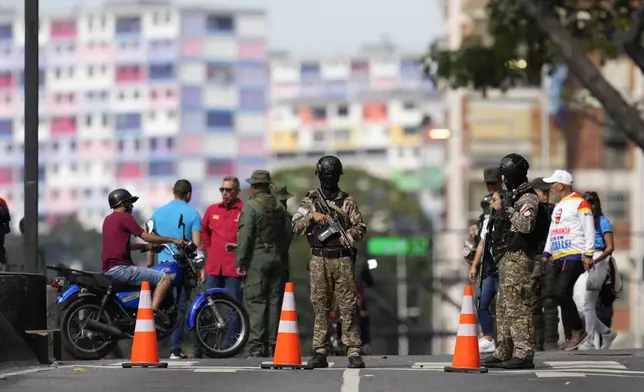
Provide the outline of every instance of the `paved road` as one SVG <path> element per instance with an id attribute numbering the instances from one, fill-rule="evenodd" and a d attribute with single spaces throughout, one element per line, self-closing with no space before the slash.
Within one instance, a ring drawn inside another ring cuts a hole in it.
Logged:
<path id="1" fill-rule="evenodd" d="M 461 374 L 445 373 L 443 368 L 452 360 L 449 356 L 389 357 L 365 356 L 368 368 L 357 370 L 346 368 L 346 358 L 338 357 L 329 358 L 333 365 L 327 369 L 305 370 L 272 370 L 260 368 L 261 360 L 239 359 L 227 360 L 169 361 L 169 369 L 123 369 L 118 361 L 67 363 L 52 367 L 9 369 L 0 371 L 0 391 L 7 392 L 66 392 L 78 390 L 85 392 L 117 391 L 122 392 L 137 391 L 156 392 L 184 390 L 227 391 L 331 392 L 438 391 L 474 390 L 481 392 L 518 388 L 523 392 L 543 392 L 545 388 L 566 388 L 570 391 L 597 392 L 617 391 L 622 392 L 641 391 L 644 380 L 644 351 L 624 350 L 611 350 L 587 355 L 580 353 L 541 353 L 537 356 L 536 369 L 519 371 L 491 370 L 486 374 Z"/>

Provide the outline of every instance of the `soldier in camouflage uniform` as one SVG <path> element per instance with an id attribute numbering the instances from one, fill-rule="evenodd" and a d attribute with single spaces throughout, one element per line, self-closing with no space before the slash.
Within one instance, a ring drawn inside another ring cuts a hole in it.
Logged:
<path id="1" fill-rule="evenodd" d="M 322 236 L 328 228 L 325 223 L 329 218 L 322 213 L 319 197 L 316 191 L 309 191 L 304 198 L 292 219 L 293 232 L 297 235 L 307 235 L 312 255 L 309 267 L 310 273 L 310 297 L 315 315 L 313 338 L 313 349 L 315 354 L 308 364 L 318 368 L 328 367 L 327 356 L 328 344 L 328 318 L 334 294 L 338 302 L 342 319 L 342 343 L 347 349 L 350 368 L 365 368 L 361 355 L 362 345 L 358 322 L 356 288 L 354 269 L 356 250 L 348 247 L 337 232 L 326 239 Z M 366 232 L 366 227 L 356 201 L 347 193 L 338 188 L 339 179 L 343 172 L 340 160 L 332 156 L 324 156 L 317 163 L 315 173 L 319 177 L 321 193 L 331 208 L 341 216 L 342 224 L 351 240 L 355 242 L 362 240 Z"/>
<path id="2" fill-rule="evenodd" d="M 500 162 L 500 170 L 507 188 L 511 193 L 504 199 L 500 219 L 504 219 L 504 230 L 494 230 L 491 240 L 493 252 L 501 256 L 499 264 L 499 291 L 497 299 L 497 349 L 493 354 L 482 361 L 483 366 L 510 369 L 534 369 L 534 335 L 532 315 L 530 304 L 530 279 L 534 266 L 534 251 L 529 244 L 529 237 L 536 224 L 538 208 L 538 199 L 527 180 L 528 162 L 519 154 L 509 154 Z"/>
<path id="3" fill-rule="evenodd" d="M 295 196 L 288 191 L 286 186 L 278 187 L 273 183 L 271 186 L 271 192 L 275 197 L 284 207 L 286 211 L 288 218 L 289 222 L 291 221 L 292 217 L 290 213 L 286 210 L 287 206 L 287 200 Z M 285 282 L 289 282 L 290 278 L 290 260 L 289 253 L 287 248 L 283 258 L 285 265 L 283 280 Z M 284 294 L 283 291 L 279 301 L 279 307 L 281 310 L 283 298 Z"/>
<path id="4" fill-rule="evenodd" d="M 554 261 L 550 260 L 544 264 L 541 260 L 541 256 L 548 236 L 538 241 L 537 249 L 535 255 L 535 263 L 533 273 L 531 278 L 532 290 L 531 306 L 533 311 L 533 317 L 535 333 L 535 346 L 537 351 L 543 351 L 546 349 L 557 349 L 558 335 L 558 311 L 556 287 L 558 272 L 555 267 Z M 546 207 L 548 221 L 553 214 L 554 204 L 549 203 L 549 197 L 550 185 L 544 182 L 542 177 L 538 177 L 532 181 L 532 185 L 538 197 L 540 204 Z"/>
<path id="5" fill-rule="evenodd" d="M 285 282 L 284 277 L 287 266 L 284 256 L 288 251 L 292 238 L 291 219 L 283 206 L 270 191 L 271 180 L 269 171 L 256 170 L 246 182 L 250 184 L 252 195 L 244 205 L 239 219 L 236 255 L 236 267 L 243 280 L 243 294 L 244 306 L 249 313 L 250 331 L 247 349 L 250 357 L 270 356 L 275 348 L 281 309 L 280 302 L 283 297 Z"/>

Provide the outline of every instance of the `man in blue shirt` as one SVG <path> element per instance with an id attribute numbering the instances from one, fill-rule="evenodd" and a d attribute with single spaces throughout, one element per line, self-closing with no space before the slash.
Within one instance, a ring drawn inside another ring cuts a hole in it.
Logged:
<path id="1" fill-rule="evenodd" d="M 185 229 L 186 241 L 191 241 L 200 249 L 202 249 L 201 232 L 201 217 L 199 212 L 194 208 L 188 205 L 191 199 L 192 193 L 192 187 L 190 182 L 182 178 L 175 183 L 173 189 L 174 199 L 167 204 L 156 209 L 153 213 L 151 219 L 154 223 L 154 227 L 157 234 L 163 236 L 169 236 L 172 238 L 183 238 Z M 180 293 L 175 292 L 175 296 L 180 295 L 179 307 L 181 324 L 174 330 L 172 338 L 172 348 L 171 359 L 178 359 L 187 357 L 181 352 L 181 345 L 183 340 L 185 311 L 187 302 L 191 294 L 190 288 L 186 288 Z M 166 248 L 158 254 L 159 262 L 174 261 L 172 254 Z M 153 252 L 148 252 L 147 257 L 147 264 L 149 268 L 154 264 L 154 256 Z M 179 219 L 182 214 L 185 227 L 178 227 Z M 170 245 L 175 252 L 176 245 Z"/>

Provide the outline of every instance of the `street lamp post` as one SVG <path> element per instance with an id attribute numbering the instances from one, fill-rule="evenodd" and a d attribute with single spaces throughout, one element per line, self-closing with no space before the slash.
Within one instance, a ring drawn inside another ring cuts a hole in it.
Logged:
<path id="1" fill-rule="evenodd" d="M 39 98 L 39 0 L 24 0 L 25 49 L 24 54 L 24 167 L 23 173 L 24 191 L 24 268 L 25 272 L 36 273 L 38 266 L 38 178 L 39 156 L 38 152 Z"/>

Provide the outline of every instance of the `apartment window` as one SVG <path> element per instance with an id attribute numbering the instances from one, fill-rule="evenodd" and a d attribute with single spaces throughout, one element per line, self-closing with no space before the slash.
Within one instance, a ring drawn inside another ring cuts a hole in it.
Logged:
<path id="1" fill-rule="evenodd" d="M 123 140 L 119 140 L 118 143 L 117 147 L 120 152 L 124 151 L 125 147 L 125 141 Z"/>
<path id="2" fill-rule="evenodd" d="M 116 33 L 139 33 L 141 30 L 141 22 L 140 17 L 136 16 L 137 17 L 121 17 L 117 18 L 116 23 Z"/>
<path id="3" fill-rule="evenodd" d="M 312 110 L 312 114 L 313 118 L 317 120 L 321 120 L 326 119 L 326 108 L 324 107 L 313 107 Z"/>
<path id="4" fill-rule="evenodd" d="M 174 174 L 174 165 L 172 161 L 168 161 L 164 162 L 151 162 L 149 166 L 149 175 L 153 176 L 158 175 L 169 176 Z"/>
<path id="5" fill-rule="evenodd" d="M 86 126 L 89 127 L 91 126 L 92 120 L 92 116 L 88 115 L 87 115 L 85 119 Z"/>
<path id="6" fill-rule="evenodd" d="M 207 112 L 207 127 L 220 127 L 229 128 L 233 127 L 233 112 L 231 111 L 215 110 L 211 110 Z"/>
<path id="7" fill-rule="evenodd" d="M 169 151 L 170 150 L 174 148 L 174 139 L 172 137 L 168 137 L 167 139 L 166 137 L 166 147 Z"/>
<path id="8" fill-rule="evenodd" d="M 628 192 L 622 191 L 607 191 L 606 193 L 605 200 L 602 200 L 602 206 L 604 210 L 605 215 L 610 219 L 617 221 L 628 220 L 629 207 L 630 201 Z"/>
<path id="9" fill-rule="evenodd" d="M 232 32 L 234 29 L 234 20 L 232 16 L 228 15 L 208 15 L 207 20 L 206 27 L 209 32 Z"/>
<path id="10" fill-rule="evenodd" d="M 88 76 L 92 77 L 94 74 L 94 66 L 89 66 L 88 69 Z"/>
<path id="11" fill-rule="evenodd" d="M 173 78 L 175 73 L 175 69 L 173 64 L 163 64 L 159 65 L 150 65 L 149 70 L 149 75 L 150 79 L 154 80 L 159 79 L 166 79 Z"/>
<path id="12" fill-rule="evenodd" d="M 134 149 L 135 151 L 139 151 L 141 148 L 141 144 L 139 139 L 136 139 L 134 142 Z"/>
<path id="13" fill-rule="evenodd" d="M 11 24 L 7 24 L 3 25 L 0 25 L 0 39 L 2 39 L 9 40 L 13 38 L 13 28 Z"/>
<path id="14" fill-rule="evenodd" d="M 407 101 L 409 102 L 404 102 L 403 105 L 404 110 L 412 110 L 416 108 L 416 104 L 413 102 Z"/>
<path id="15" fill-rule="evenodd" d="M 342 129 L 344 130 L 338 130 L 334 132 L 334 141 L 339 142 L 346 142 L 350 141 L 351 137 L 351 133 L 350 130 Z"/>
<path id="16" fill-rule="evenodd" d="M 7 136 L 12 135 L 13 129 L 13 121 L 11 120 L 0 120 L 0 135 Z"/>
<path id="17" fill-rule="evenodd" d="M 140 114 L 118 114 L 115 118 L 115 126 L 117 130 L 123 130 L 136 129 L 140 128 Z"/>
<path id="18" fill-rule="evenodd" d="M 157 139 L 155 138 L 151 138 L 150 141 L 150 150 L 154 151 L 156 150 L 158 146 L 157 145 Z"/>
<path id="19" fill-rule="evenodd" d="M 102 115 L 102 123 L 103 127 L 107 127 L 109 122 L 108 115 Z"/>
<path id="20" fill-rule="evenodd" d="M 169 23 L 171 20 L 171 16 L 170 12 L 162 11 L 164 12 L 154 12 L 153 15 L 153 24 L 157 25 Z"/>
<path id="21" fill-rule="evenodd" d="M 349 110 L 349 109 L 347 105 L 340 105 L 338 108 L 338 116 L 343 117 L 344 117 L 348 116 Z"/>
<path id="22" fill-rule="evenodd" d="M 224 64 L 207 64 L 207 81 L 220 85 L 232 85 L 235 81 L 235 73 L 232 65 Z"/>
<path id="23" fill-rule="evenodd" d="M 313 134 L 313 141 L 316 142 L 323 142 L 325 139 L 325 132 L 323 131 L 314 131 Z"/>
<path id="24" fill-rule="evenodd" d="M 414 126 L 403 127 L 403 132 L 405 136 L 409 136 L 418 135 L 421 128 Z"/>

